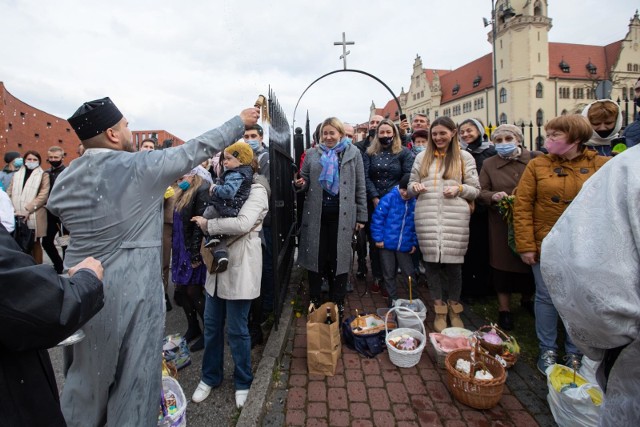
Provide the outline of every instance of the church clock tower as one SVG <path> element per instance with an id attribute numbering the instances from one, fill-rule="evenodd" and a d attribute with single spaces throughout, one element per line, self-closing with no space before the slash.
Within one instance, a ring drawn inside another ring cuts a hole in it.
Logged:
<path id="1" fill-rule="evenodd" d="M 533 118 L 541 119 L 542 124 L 552 117 L 553 111 L 544 111 L 544 98 L 553 96 L 554 88 L 548 79 L 549 71 L 549 56 L 548 33 L 552 25 L 548 13 L 548 0 L 496 0 L 495 10 L 496 42 L 495 46 L 499 108 L 501 120 L 510 123 L 527 123 Z M 493 35 L 490 31 L 489 41 Z"/>

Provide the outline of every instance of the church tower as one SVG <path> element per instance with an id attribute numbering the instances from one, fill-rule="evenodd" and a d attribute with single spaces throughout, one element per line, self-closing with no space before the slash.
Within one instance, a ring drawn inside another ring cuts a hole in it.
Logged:
<path id="1" fill-rule="evenodd" d="M 548 13 L 548 0 L 496 0 L 495 12 L 496 38 L 496 56 L 497 84 L 493 86 L 498 89 L 499 109 L 501 123 L 505 118 L 508 123 L 528 123 L 532 118 L 536 118 L 543 123 L 552 117 L 553 112 L 544 110 L 544 94 L 551 96 L 555 91 L 548 79 L 549 71 L 549 54 L 548 33 L 552 25 Z M 520 102 L 517 109 L 513 103 Z M 519 117 L 513 116 L 516 109 Z M 493 33 L 489 32 L 489 42 Z"/>

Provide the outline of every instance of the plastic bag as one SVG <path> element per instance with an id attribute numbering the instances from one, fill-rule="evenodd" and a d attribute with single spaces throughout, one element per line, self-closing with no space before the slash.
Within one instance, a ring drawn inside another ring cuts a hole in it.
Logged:
<path id="1" fill-rule="evenodd" d="M 187 423 L 186 416 L 187 401 L 181 386 L 177 380 L 168 376 L 162 376 L 162 384 L 161 407 L 157 425 L 160 427 L 186 427 Z"/>
<path id="2" fill-rule="evenodd" d="M 169 335 L 164 338 L 163 347 L 163 359 L 169 364 L 173 364 L 177 370 L 179 370 L 191 364 L 190 353 L 186 340 L 179 334 L 175 334 L 173 335 Z"/>
<path id="3" fill-rule="evenodd" d="M 600 409 L 603 399 L 603 395 L 601 389 L 595 384 L 587 382 L 584 378 L 579 375 L 575 375 L 575 383 L 578 387 L 572 388 L 566 386 L 573 381 L 573 370 L 558 364 L 550 366 L 547 370 L 547 382 L 549 392 L 547 398 L 550 408 L 556 422 L 560 427 L 571 426 L 597 426 L 600 415 Z"/>
<path id="4" fill-rule="evenodd" d="M 406 299 L 397 299 L 395 303 L 395 307 L 403 307 L 408 308 L 413 311 L 418 315 L 420 322 L 411 312 L 400 310 L 396 312 L 398 325 L 399 328 L 410 328 L 422 332 L 421 321 L 423 324 L 426 318 L 427 310 L 426 305 L 419 299 L 414 299 L 410 301 Z M 411 305 L 415 308 L 412 308 L 408 305 Z"/>

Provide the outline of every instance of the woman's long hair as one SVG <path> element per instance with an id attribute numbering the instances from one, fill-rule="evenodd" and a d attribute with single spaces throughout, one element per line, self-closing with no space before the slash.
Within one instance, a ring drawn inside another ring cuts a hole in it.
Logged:
<path id="1" fill-rule="evenodd" d="M 383 151 L 382 145 L 379 141 L 378 134 L 381 125 L 387 125 L 391 127 L 393 131 L 393 140 L 391 146 L 391 152 L 396 155 L 402 151 L 402 143 L 400 138 L 398 129 L 392 121 L 388 119 L 383 119 L 378 125 L 376 129 L 376 133 L 374 139 L 369 147 L 366 152 L 371 156 L 379 154 Z"/>
<path id="2" fill-rule="evenodd" d="M 190 187 L 185 191 L 178 195 L 178 199 L 175 205 L 175 210 L 181 211 L 188 205 L 189 205 L 195 195 L 195 194 L 204 181 L 199 175 L 194 175 Z"/>
<path id="3" fill-rule="evenodd" d="M 437 148 L 433 140 L 432 131 L 437 126 L 442 126 L 450 130 L 453 134 L 452 139 L 446 150 L 444 161 L 444 168 L 443 179 L 456 179 L 462 176 L 462 160 L 459 145 L 456 125 L 450 117 L 442 116 L 433 121 L 431 125 L 427 146 L 420 166 L 419 173 L 421 179 L 427 177 L 432 163 L 437 156 L 442 156 L 437 152 Z"/>

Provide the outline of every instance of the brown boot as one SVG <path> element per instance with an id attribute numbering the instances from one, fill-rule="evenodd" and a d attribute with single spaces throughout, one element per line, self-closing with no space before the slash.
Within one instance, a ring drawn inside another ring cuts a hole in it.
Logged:
<path id="1" fill-rule="evenodd" d="M 434 330 L 439 333 L 440 332 L 447 327 L 447 321 L 446 317 L 448 309 L 446 305 L 434 305 L 435 320 L 434 321 Z"/>
<path id="2" fill-rule="evenodd" d="M 459 314 L 463 312 L 464 309 L 461 303 L 453 303 L 449 302 L 449 308 L 448 313 L 452 328 L 454 327 L 464 328 L 464 324 Z"/>

